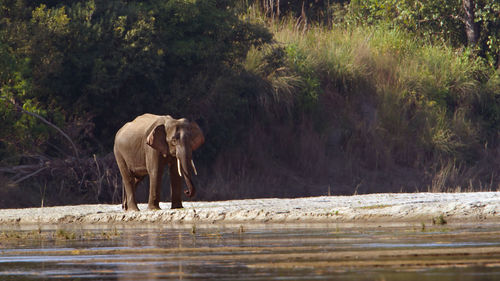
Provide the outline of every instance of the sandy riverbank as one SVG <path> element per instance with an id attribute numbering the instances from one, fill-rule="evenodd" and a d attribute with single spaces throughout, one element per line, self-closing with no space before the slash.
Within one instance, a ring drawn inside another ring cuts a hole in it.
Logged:
<path id="1" fill-rule="evenodd" d="M 477 192 L 473 193 L 416 193 L 376 194 L 349 196 L 329 196 L 287 199 L 255 199 L 209 202 L 183 202 L 185 209 L 171 210 L 168 202 L 159 204 L 162 210 L 158 211 L 148 211 L 145 204 L 139 204 L 140 212 L 123 212 L 120 205 L 88 205 L 0 210 L 0 224 L 6 225 L 19 224 L 54 224 L 67 223 L 90 224 L 99 223 L 104 224 L 117 223 L 275 223 L 342 222 L 421 222 L 428 223 L 434 218 L 442 215 L 449 222 L 465 221 L 469 223 L 483 221 L 500 221 L 500 192 Z"/>

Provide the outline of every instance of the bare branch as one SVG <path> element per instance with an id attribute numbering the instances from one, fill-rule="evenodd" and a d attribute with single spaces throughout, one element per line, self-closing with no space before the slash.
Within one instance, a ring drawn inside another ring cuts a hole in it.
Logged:
<path id="1" fill-rule="evenodd" d="M 2 167 L 0 168 L 0 172 L 5 173 L 17 173 L 21 172 L 30 171 L 32 170 L 43 166 L 43 164 L 35 164 L 33 165 L 22 165 L 10 167 Z"/>
<path id="2" fill-rule="evenodd" d="M 0 97 L 1 98 L 15 106 L 16 108 L 24 113 L 32 116 L 40 120 L 44 123 L 48 125 L 56 130 L 62 135 L 70 142 L 76 159 L 79 159 L 79 155 L 78 150 L 76 146 L 69 136 L 61 129 L 54 124 L 48 121 L 48 120 L 41 116 L 35 113 L 25 110 L 20 106 L 15 103 L 15 102 L 4 97 Z"/>
<path id="3" fill-rule="evenodd" d="M 22 177 L 22 178 L 16 180 L 12 183 L 16 184 L 31 177 L 36 175 L 44 170 L 50 168 L 48 167 L 43 167 L 39 169 L 34 172 Z"/>

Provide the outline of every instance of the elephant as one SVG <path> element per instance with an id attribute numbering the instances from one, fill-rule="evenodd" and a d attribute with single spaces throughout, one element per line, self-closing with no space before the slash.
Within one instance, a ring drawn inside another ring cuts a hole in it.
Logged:
<path id="1" fill-rule="evenodd" d="M 183 192 L 190 198 L 195 195 L 195 187 L 192 181 L 192 175 L 197 173 L 192 157 L 192 152 L 199 148 L 205 141 L 204 135 L 198 124 L 185 118 L 175 119 L 169 115 L 163 116 L 146 113 L 127 123 L 116 133 L 114 144 L 114 153 L 123 181 L 123 200 L 122 209 L 139 211 L 135 197 L 135 192 L 138 185 L 145 176 L 149 174 L 149 189 L 148 210 L 160 210 L 159 206 L 161 191 L 161 182 L 165 166 L 169 166 L 171 194 L 171 209 L 182 208 L 182 176 L 188 188 Z"/>

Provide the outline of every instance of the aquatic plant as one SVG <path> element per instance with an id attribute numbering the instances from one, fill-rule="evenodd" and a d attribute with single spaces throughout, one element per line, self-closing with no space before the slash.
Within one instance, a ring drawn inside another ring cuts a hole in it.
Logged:
<path id="1" fill-rule="evenodd" d="M 446 219 L 445 219 L 443 214 L 440 215 L 436 217 L 432 218 L 432 224 L 435 225 L 443 225 L 447 224 L 447 223 Z"/>

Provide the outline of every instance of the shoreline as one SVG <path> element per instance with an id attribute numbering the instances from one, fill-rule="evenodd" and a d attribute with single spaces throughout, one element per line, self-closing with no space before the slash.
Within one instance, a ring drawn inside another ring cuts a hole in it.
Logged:
<path id="1" fill-rule="evenodd" d="M 367 223 L 419 223 L 432 224 L 432 220 L 442 218 L 449 223 L 500 222 L 500 192 L 472 192 L 470 193 L 389 193 L 343 196 L 326 196 L 285 199 L 270 198 L 205 202 L 201 201 L 183 201 L 184 209 L 171 210 L 169 201 L 160 203 L 162 210 L 156 211 L 145 210 L 148 204 L 139 204 L 140 212 L 123 212 L 120 204 L 103 204 L 17 209 L 0 209 L 0 225 L 5 226 L 20 225 L 95 224 L 131 224 L 156 223 L 179 224 L 213 224 L 226 223 L 230 224 L 245 223 L 271 224 L 276 223 Z"/>

